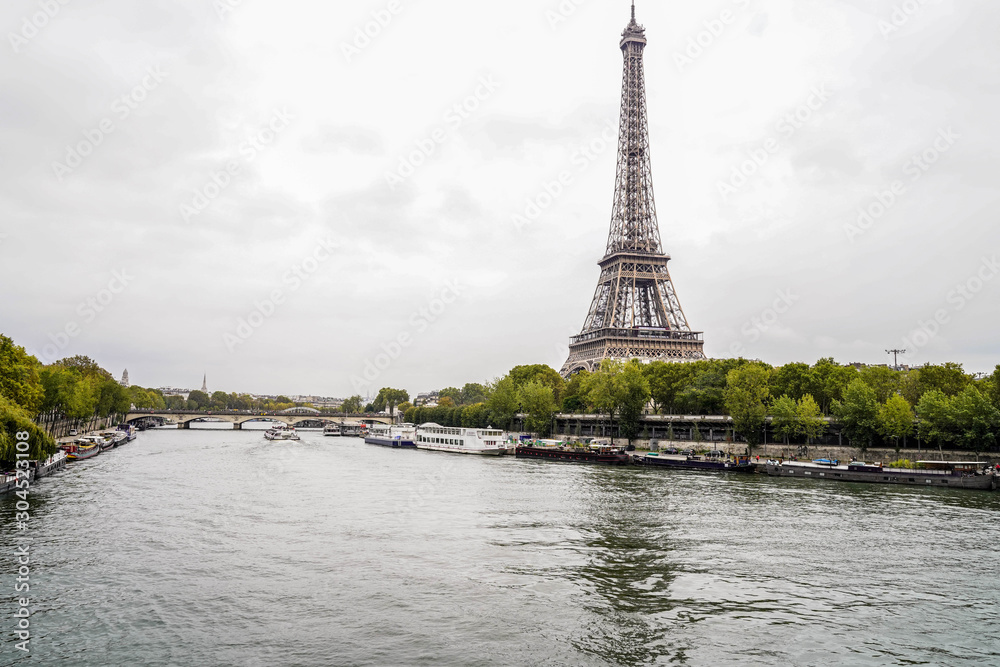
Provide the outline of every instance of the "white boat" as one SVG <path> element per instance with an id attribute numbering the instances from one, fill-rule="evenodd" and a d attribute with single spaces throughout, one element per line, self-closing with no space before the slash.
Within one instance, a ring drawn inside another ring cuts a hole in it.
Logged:
<path id="1" fill-rule="evenodd" d="M 266 439 L 274 441 L 295 441 L 300 440 L 300 438 L 293 427 L 283 424 L 278 424 L 265 431 L 264 435 Z"/>
<path id="2" fill-rule="evenodd" d="M 415 444 L 418 449 L 455 453 L 494 456 L 498 456 L 506 454 L 508 450 L 503 431 L 490 428 L 485 429 L 471 428 L 447 427 L 432 423 L 428 423 L 417 427 Z"/>
<path id="3" fill-rule="evenodd" d="M 329 424 L 324 427 L 323 434 L 324 436 L 333 437 L 341 437 L 341 428 L 339 424 Z"/>
<path id="4" fill-rule="evenodd" d="M 415 445 L 415 430 L 412 424 L 403 424 L 401 425 L 373 425 L 364 437 L 365 443 L 396 448 L 413 448 Z"/>

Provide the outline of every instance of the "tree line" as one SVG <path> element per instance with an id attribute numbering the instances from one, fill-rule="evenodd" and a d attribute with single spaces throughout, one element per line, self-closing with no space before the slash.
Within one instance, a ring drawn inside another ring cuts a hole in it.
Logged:
<path id="1" fill-rule="evenodd" d="M 960 364 L 948 363 L 909 370 L 895 370 L 885 366 L 855 367 L 824 358 L 814 364 L 794 363 L 778 366 L 742 359 L 701 360 L 689 363 L 604 361 L 595 372 L 582 371 L 565 380 L 553 369 L 544 365 L 517 366 L 503 377 L 485 385 L 473 384 L 441 390 L 438 407 L 406 406 L 404 420 L 413 423 L 435 422 L 446 426 L 511 428 L 522 414 L 526 430 L 548 436 L 556 413 L 604 415 L 629 441 L 639 436 L 643 414 L 729 415 L 736 431 L 752 448 L 761 442 L 767 425 L 786 442 L 809 442 L 823 435 L 832 421 L 838 423 L 851 445 L 863 449 L 884 444 L 900 449 L 909 437 L 918 437 L 927 445 L 983 451 L 996 448 L 1000 422 L 1000 366 L 989 376 L 979 377 L 966 373 Z"/>

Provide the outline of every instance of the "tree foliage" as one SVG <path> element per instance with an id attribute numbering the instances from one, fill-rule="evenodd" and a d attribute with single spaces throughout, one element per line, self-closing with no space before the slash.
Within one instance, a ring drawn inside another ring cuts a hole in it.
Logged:
<path id="1" fill-rule="evenodd" d="M 15 468 L 17 460 L 17 433 L 28 433 L 28 453 L 30 460 L 44 460 L 57 451 L 58 447 L 54 439 L 36 424 L 26 409 L 4 396 L 0 395 L 0 467 L 7 470 Z"/>
<path id="2" fill-rule="evenodd" d="M 766 422 L 767 412 L 766 403 L 770 394 L 769 382 L 770 368 L 763 365 L 754 363 L 735 368 L 728 373 L 725 394 L 725 406 L 733 421 L 734 429 L 743 435 L 751 449 L 760 443 L 762 430 Z"/>
<path id="3" fill-rule="evenodd" d="M 915 426 L 913 409 L 908 401 L 901 395 L 892 395 L 879 408 L 878 414 L 879 430 L 880 434 L 893 440 L 897 453 L 900 449 L 900 441 L 914 432 Z"/>
<path id="4" fill-rule="evenodd" d="M 856 378 L 843 390 L 842 400 L 835 400 L 833 404 L 833 412 L 842 426 L 843 432 L 853 445 L 863 450 L 867 450 L 872 444 L 878 429 L 878 412 L 879 406 L 874 390 L 860 378 Z"/>
<path id="5" fill-rule="evenodd" d="M 518 399 L 522 410 L 525 414 L 525 430 L 547 436 L 550 432 L 552 418 L 557 406 L 554 392 L 551 386 L 540 380 L 536 379 L 522 386 L 518 391 Z"/>
<path id="6" fill-rule="evenodd" d="M 41 364 L 36 358 L 28 354 L 23 347 L 18 346 L 8 337 L 0 334 L 0 395 L 5 397 L 31 415 L 36 415 L 41 409 L 46 395 L 40 376 Z"/>

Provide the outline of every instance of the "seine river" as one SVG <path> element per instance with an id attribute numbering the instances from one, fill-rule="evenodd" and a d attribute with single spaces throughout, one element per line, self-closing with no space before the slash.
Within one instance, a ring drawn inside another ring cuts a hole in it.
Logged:
<path id="1" fill-rule="evenodd" d="M 305 431 L 301 443 L 268 443 L 258 431 L 158 431 L 37 483 L 31 498 L 31 654 L 14 649 L 14 497 L 0 499 L 3 636 L 1 664 L 92 666 L 453 665 L 1000 665 L 1000 494 L 852 485 L 638 469 L 614 469 L 385 449 Z"/>

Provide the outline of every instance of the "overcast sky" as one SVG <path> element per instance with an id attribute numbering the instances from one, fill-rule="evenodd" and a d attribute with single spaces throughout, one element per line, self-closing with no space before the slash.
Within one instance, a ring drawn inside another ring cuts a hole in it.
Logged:
<path id="1" fill-rule="evenodd" d="M 0 11 L 0 277 L 0 329 L 47 362 L 73 354 L 89 354 L 118 376 L 126 366 L 136 385 L 198 387 L 205 372 L 212 390 L 342 395 L 392 385 L 415 392 L 495 378 L 519 363 L 563 364 L 568 337 L 580 331 L 596 285 L 610 221 L 621 79 L 620 35 L 629 18 L 628 0 L 466 2 L 457 0 L 408 0 L 323 3 L 312 0 L 5 0 Z M 885 348 L 909 348 L 909 363 L 958 361 L 971 371 L 990 371 L 1000 361 L 997 190 L 1000 4 L 941 0 L 720 0 L 703 4 L 638 0 L 638 19 L 647 28 L 646 70 L 654 180 L 661 231 L 682 305 L 711 357 L 748 356 L 776 364 L 832 356 L 843 362 L 885 363 Z"/>

